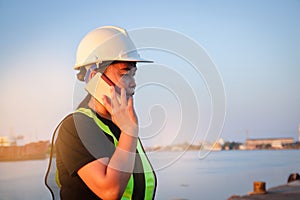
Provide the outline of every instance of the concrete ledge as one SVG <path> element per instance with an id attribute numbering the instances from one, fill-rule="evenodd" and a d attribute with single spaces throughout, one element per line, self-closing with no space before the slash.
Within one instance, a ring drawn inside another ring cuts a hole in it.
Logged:
<path id="1" fill-rule="evenodd" d="M 284 185 L 282 185 L 268 189 L 266 194 L 251 195 L 247 195 L 241 196 L 234 195 L 228 198 L 228 200 L 293 200 L 300 199 L 300 181 L 298 180 L 297 180 Z"/>

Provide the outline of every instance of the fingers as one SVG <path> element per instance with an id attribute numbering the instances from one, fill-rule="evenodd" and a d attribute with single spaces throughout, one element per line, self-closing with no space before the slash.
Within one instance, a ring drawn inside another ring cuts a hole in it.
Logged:
<path id="1" fill-rule="evenodd" d="M 104 105 L 111 114 L 114 114 L 117 110 L 126 108 L 131 111 L 134 110 L 133 105 L 133 99 L 131 96 L 127 101 L 126 90 L 123 88 L 121 88 L 121 93 L 122 94 L 118 95 L 114 87 L 111 87 L 111 91 L 110 89 L 111 94 L 111 98 L 110 98 L 105 95 L 102 98 L 103 103 Z"/>
<path id="2" fill-rule="evenodd" d="M 128 107 L 128 104 L 126 96 L 126 90 L 123 88 L 121 88 L 121 95 L 119 95 L 116 91 L 115 87 L 112 86 L 110 89 L 111 97 L 112 98 L 110 98 L 106 96 L 103 98 L 103 102 L 105 102 L 105 106 L 112 115 L 116 112 L 117 112 L 122 106 L 123 108 Z"/>
<path id="3" fill-rule="evenodd" d="M 111 104 L 113 110 L 115 107 L 119 107 L 120 104 L 118 100 L 116 92 L 114 87 L 112 85 L 111 89 L 110 93 L 111 91 Z"/>
<path id="4" fill-rule="evenodd" d="M 133 100 L 132 95 L 130 98 L 129 96 L 128 102 L 128 106 L 131 111 L 133 108 Z"/>
<path id="5" fill-rule="evenodd" d="M 121 98 L 120 96 L 121 100 L 120 104 L 121 102 L 121 105 L 127 105 L 127 103 L 126 90 L 123 88 L 121 88 Z"/>
<path id="6" fill-rule="evenodd" d="M 128 100 L 128 109 L 130 113 L 131 119 L 133 119 L 133 122 L 136 124 L 138 124 L 136 113 L 134 107 L 133 97 L 131 96 Z"/>
<path id="7" fill-rule="evenodd" d="M 103 96 L 102 100 L 103 98 L 104 105 L 107 110 L 111 115 L 111 118 L 114 123 L 119 127 L 121 131 L 128 134 L 132 136 L 136 136 L 138 131 L 137 126 L 137 118 L 134 109 L 133 102 L 133 98 L 131 97 L 130 96 L 127 102 L 126 91 L 123 87 L 121 90 L 121 95 L 120 93 L 119 97 L 114 87 L 112 87 L 110 93 L 111 91 L 111 99 L 107 96 Z"/>
<path id="8" fill-rule="evenodd" d="M 128 101 L 127 103 L 126 91 L 125 88 L 121 88 L 121 93 L 120 95 L 117 93 L 115 88 L 113 87 L 111 87 L 111 91 L 112 103 L 113 106 L 117 105 L 118 106 L 127 106 Z"/>
<path id="9" fill-rule="evenodd" d="M 111 112 L 112 114 L 112 107 L 110 98 L 109 98 L 105 95 L 103 95 L 102 100 L 103 104 L 110 114 Z"/>

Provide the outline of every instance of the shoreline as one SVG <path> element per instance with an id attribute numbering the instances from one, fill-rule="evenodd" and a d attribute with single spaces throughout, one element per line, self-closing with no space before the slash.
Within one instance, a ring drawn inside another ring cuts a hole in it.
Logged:
<path id="1" fill-rule="evenodd" d="M 269 189 L 264 192 L 263 192 L 260 194 L 250 194 L 239 196 L 241 195 L 233 195 L 227 199 L 230 200 L 280 200 L 284 199 L 285 200 L 289 200 L 300 199 L 300 180 L 297 180 L 281 185 L 269 188 Z"/>

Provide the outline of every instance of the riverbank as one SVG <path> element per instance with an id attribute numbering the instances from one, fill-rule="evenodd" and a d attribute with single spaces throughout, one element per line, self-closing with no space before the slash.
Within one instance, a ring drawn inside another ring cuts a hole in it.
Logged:
<path id="1" fill-rule="evenodd" d="M 270 188 L 271 189 L 266 190 L 266 192 L 262 194 L 251 194 L 240 196 L 232 196 L 227 200 L 291 200 L 300 199 L 300 181 L 298 180 L 299 181 L 294 181 L 287 184 L 274 187 Z"/>
<path id="2" fill-rule="evenodd" d="M 49 146 L 49 141 L 40 141 L 36 142 L 31 142 L 27 144 L 20 146 L 15 145 L 9 146 L 0 146 L 0 162 L 11 161 L 33 160 L 45 159 L 47 157 L 47 153 Z"/>
<path id="3" fill-rule="evenodd" d="M 244 151 L 250 150 L 248 151 L 257 150 L 300 150 L 300 142 L 282 143 L 279 144 L 275 143 L 273 145 L 267 142 L 273 141 L 270 139 L 265 142 L 264 140 L 262 143 L 264 144 L 256 144 L 258 145 L 250 144 L 246 145 L 246 144 L 238 142 L 226 142 L 222 143 L 222 144 L 218 142 L 214 143 L 207 143 L 191 144 L 187 142 L 186 142 L 179 144 L 175 144 L 164 146 L 157 145 L 150 147 L 145 147 L 145 151 L 147 152 L 158 151 L 203 151 L 201 150 L 208 151 L 221 151 L 240 150 Z M 261 141 L 257 140 L 256 140 L 254 141 L 260 143 Z"/>

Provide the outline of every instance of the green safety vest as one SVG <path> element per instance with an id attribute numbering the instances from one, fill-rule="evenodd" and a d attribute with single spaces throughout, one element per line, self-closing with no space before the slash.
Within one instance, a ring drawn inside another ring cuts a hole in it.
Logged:
<path id="1" fill-rule="evenodd" d="M 137 150 L 140 156 L 142 163 L 144 171 L 145 181 L 145 200 L 148 200 L 153 199 L 155 190 L 156 183 L 155 182 L 156 179 L 151 166 L 144 152 L 141 144 L 139 140 L 138 139 L 137 146 Z M 81 113 L 93 119 L 94 121 L 99 127 L 102 131 L 113 138 L 114 144 L 116 148 L 118 144 L 118 141 L 114 135 L 110 130 L 108 126 L 103 123 L 95 114 L 91 109 L 84 108 L 80 108 L 75 111 L 75 113 Z M 131 175 L 125 190 L 121 199 L 124 200 L 128 200 L 132 199 L 133 190 L 134 186 L 134 182 L 133 175 Z M 59 182 L 58 175 L 58 173 L 56 173 L 56 181 L 59 187 L 60 186 L 61 186 Z"/>

